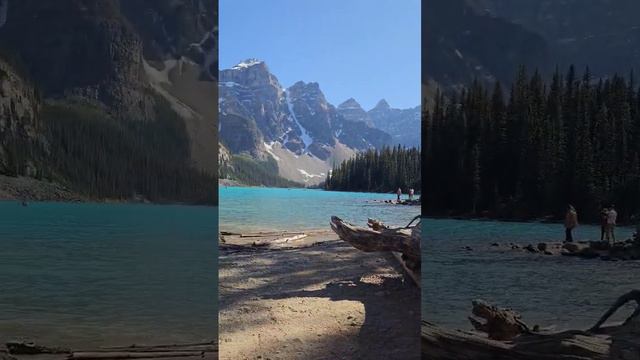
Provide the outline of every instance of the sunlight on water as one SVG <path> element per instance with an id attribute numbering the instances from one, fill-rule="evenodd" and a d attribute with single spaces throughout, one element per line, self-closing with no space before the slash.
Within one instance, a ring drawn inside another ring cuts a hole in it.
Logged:
<path id="1" fill-rule="evenodd" d="M 558 242 L 564 240 L 563 224 L 523 223 L 427 219 L 423 224 L 423 301 L 422 318 L 440 325 L 465 329 L 471 328 L 467 318 L 471 310 L 471 300 L 481 298 L 503 307 L 510 307 L 521 313 L 525 322 L 544 326 L 555 325 L 560 328 L 587 328 L 594 324 L 597 320 L 619 296 L 633 289 L 640 289 L 640 261 L 612 261 L 589 260 L 556 256 L 533 255 L 508 251 L 503 253 L 485 250 L 494 242 L 503 243 L 536 244 L 540 242 Z M 577 240 L 599 240 L 600 228 L 596 226 L 582 225 L 577 229 L 575 236 Z M 633 228 L 618 228 L 616 234 L 619 239 L 628 238 L 632 235 Z M 472 251 L 462 250 L 463 246 L 471 246 Z M 631 308 L 626 308 L 626 315 L 630 314 Z M 621 314 L 616 320 L 624 319 Z"/>
<path id="2" fill-rule="evenodd" d="M 14 202 L 0 202 L 0 285 L 0 341 L 12 339 L 28 339 L 56 346 L 126 345 L 134 343 L 169 343 L 216 339 L 217 301 L 217 207 L 205 207 L 110 204 L 31 203 L 25 208 Z"/>
<path id="3" fill-rule="evenodd" d="M 330 216 L 334 215 L 354 224 L 366 227 L 367 218 L 377 218 L 390 225 L 406 226 L 413 217 L 420 214 L 420 206 L 398 206 L 382 203 L 381 200 L 391 200 L 397 197 L 393 194 L 337 192 L 305 189 L 265 188 L 253 187 L 220 187 L 220 229 L 227 231 L 325 229 L 329 229 Z"/>

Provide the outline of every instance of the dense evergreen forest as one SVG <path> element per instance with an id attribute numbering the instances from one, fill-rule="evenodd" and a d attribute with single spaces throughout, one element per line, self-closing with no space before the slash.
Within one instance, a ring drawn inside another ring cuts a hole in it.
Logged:
<path id="1" fill-rule="evenodd" d="M 405 194 L 411 187 L 419 194 L 421 187 L 421 167 L 420 150 L 415 148 L 404 148 L 399 145 L 393 148 L 385 147 L 380 150 L 370 150 L 358 153 L 355 157 L 350 159 L 335 167 L 325 181 L 325 188 L 329 190 L 342 191 L 385 192 L 394 192 L 400 187 Z"/>
<path id="2" fill-rule="evenodd" d="M 606 79 L 593 79 L 588 69 L 580 76 L 572 65 L 565 75 L 556 70 L 548 83 L 539 72 L 528 74 L 524 67 L 519 70 L 514 83 L 508 91 L 498 82 L 490 90 L 477 81 L 464 91 L 447 97 L 438 92 L 433 109 L 423 114 L 423 135 L 425 178 L 425 200 L 422 207 L 429 214 L 483 214 L 503 218 L 530 218 L 551 215 L 561 217 L 569 203 L 575 205 L 581 219 L 595 221 L 602 203 L 615 203 L 622 219 L 628 219 L 640 211 L 640 97 L 632 74 L 627 77 L 616 75 Z"/>
<path id="3" fill-rule="evenodd" d="M 117 121 L 105 116 L 98 110 L 82 106 L 52 105 L 46 106 L 43 113 L 43 119 L 48 131 L 48 137 L 51 141 L 51 156 L 50 164 L 54 172 L 62 176 L 73 184 L 73 188 L 97 198 L 130 199 L 137 194 L 153 202 L 176 201 L 192 203 L 213 203 L 217 197 L 215 189 L 217 179 L 195 169 L 190 162 L 190 143 L 183 123 L 164 99 L 158 99 L 156 113 L 160 115 L 152 122 L 130 121 Z"/>
<path id="4" fill-rule="evenodd" d="M 78 103 L 45 103 L 40 117 L 46 143 L 13 141 L 7 145 L 9 172 L 5 175 L 14 176 L 24 175 L 68 185 L 73 191 L 93 199 L 112 199 L 129 200 L 137 196 L 155 202 L 180 202 L 200 204 L 212 204 L 217 201 L 216 178 L 196 170 L 190 163 L 190 145 L 183 122 L 163 99 L 158 99 L 157 110 L 159 117 L 152 122 L 113 119 L 98 108 Z M 20 173 L 31 159 L 40 164 L 36 174 Z"/>
<path id="5" fill-rule="evenodd" d="M 219 164 L 219 175 L 220 179 L 225 179 L 237 181 L 242 184 L 252 186 L 283 187 L 303 187 L 303 184 L 298 183 L 284 178 L 278 175 L 278 166 L 274 158 L 270 158 L 265 161 L 254 160 L 250 155 L 237 154 L 231 155 L 231 164 Z"/>

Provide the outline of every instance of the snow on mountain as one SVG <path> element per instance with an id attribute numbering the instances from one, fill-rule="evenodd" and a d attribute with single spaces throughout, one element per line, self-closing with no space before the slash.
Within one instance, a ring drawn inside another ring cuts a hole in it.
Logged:
<path id="1" fill-rule="evenodd" d="M 264 62 L 256 59 L 248 59 L 248 60 L 241 62 L 234 66 L 233 69 L 237 70 L 242 69 L 261 64 Z"/>
<path id="2" fill-rule="evenodd" d="M 291 117 L 300 131 L 301 133 L 301 138 L 304 147 L 304 151 L 307 152 L 308 148 L 314 142 L 308 131 L 301 125 L 296 116 L 293 105 L 291 101 L 290 96 L 286 91 L 285 96 L 287 104 L 288 109 Z M 289 132 L 287 132 L 288 137 Z"/>
<path id="3" fill-rule="evenodd" d="M 314 82 L 307 83 L 300 81 L 287 88 L 281 85 L 276 76 L 272 74 L 264 61 L 256 59 L 248 59 L 230 68 L 219 72 L 220 139 L 233 154 L 246 153 L 258 159 L 272 158 L 277 161 L 280 176 L 311 185 L 322 181 L 332 166 L 352 156 L 358 151 L 390 145 L 395 141 L 391 135 L 373 125 L 373 120 L 355 99 L 350 99 L 336 108 L 327 101 L 318 83 Z M 419 124 L 413 130 L 419 134 Z"/>

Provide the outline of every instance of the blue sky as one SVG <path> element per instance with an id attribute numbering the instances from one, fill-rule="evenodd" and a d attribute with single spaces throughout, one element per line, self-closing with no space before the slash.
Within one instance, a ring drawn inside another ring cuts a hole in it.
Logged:
<path id="1" fill-rule="evenodd" d="M 229 68 L 248 57 L 264 60 L 283 86 L 287 87 L 300 80 L 307 82 L 318 82 L 328 100 L 336 106 L 352 96 L 367 110 L 375 106 L 378 100 L 385 98 L 392 107 L 405 108 L 420 105 L 420 0 L 219 0 L 220 69 Z"/>

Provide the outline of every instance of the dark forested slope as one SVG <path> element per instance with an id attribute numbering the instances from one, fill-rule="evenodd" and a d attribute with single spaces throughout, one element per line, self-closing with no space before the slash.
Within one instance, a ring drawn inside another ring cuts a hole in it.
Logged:
<path id="1" fill-rule="evenodd" d="M 215 100 L 204 103 L 201 98 L 215 99 L 216 86 L 206 68 L 215 63 L 216 44 L 206 41 L 215 30 L 217 1 L 171 1 L 65 0 L 53 2 L 26 0 L 8 2 L 6 21 L 0 27 L 0 107 L 0 175 L 22 176 L 63 185 L 86 198 L 127 200 L 133 197 L 165 202 L 215 203 L 216 169 Z"/>

